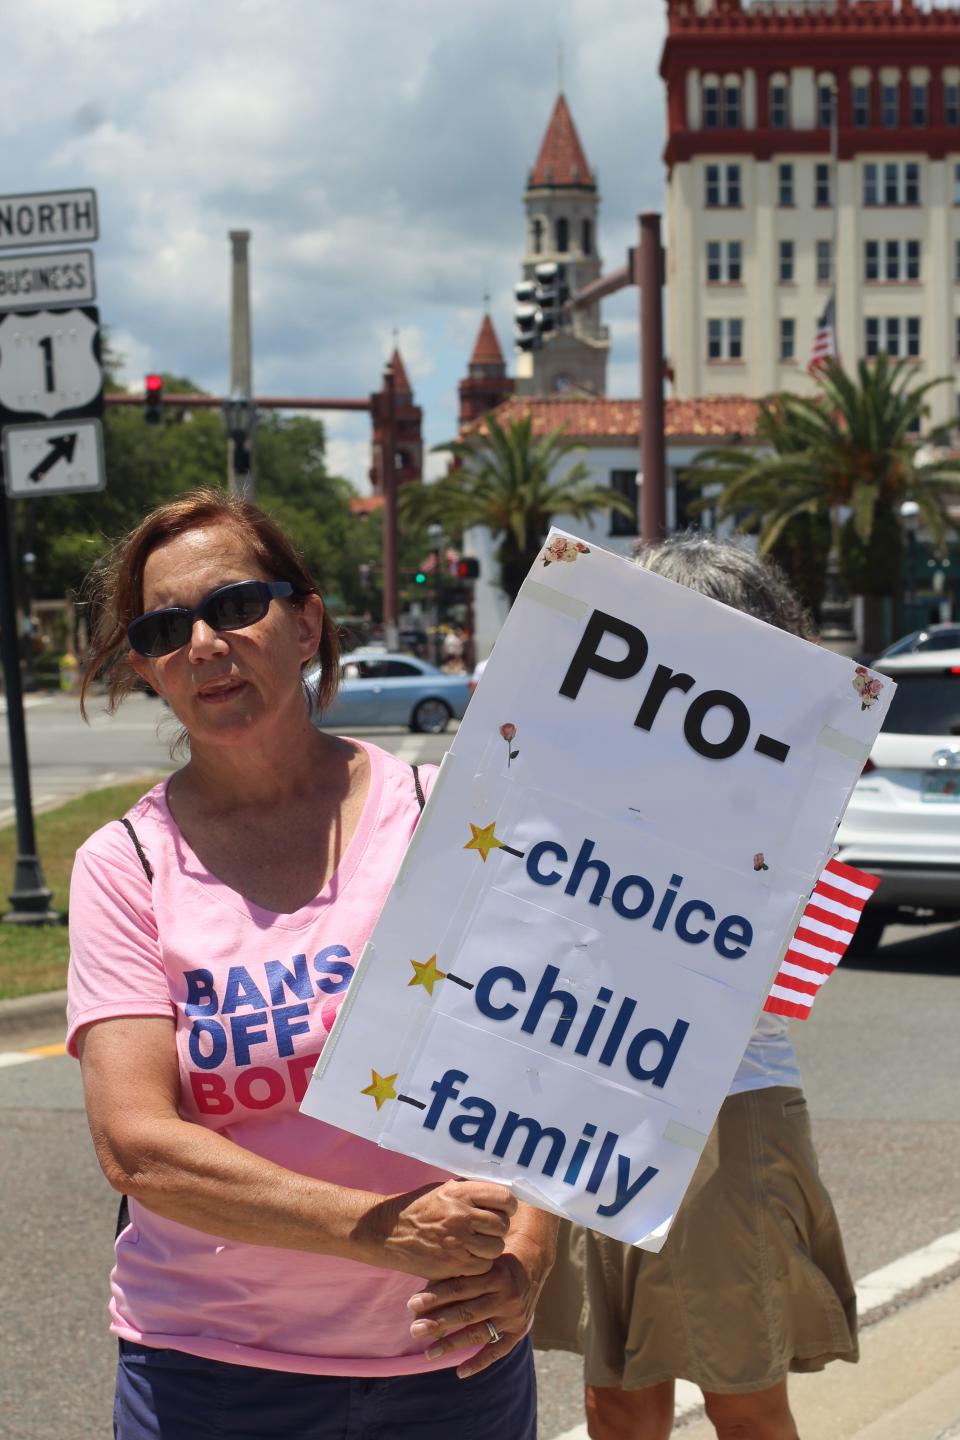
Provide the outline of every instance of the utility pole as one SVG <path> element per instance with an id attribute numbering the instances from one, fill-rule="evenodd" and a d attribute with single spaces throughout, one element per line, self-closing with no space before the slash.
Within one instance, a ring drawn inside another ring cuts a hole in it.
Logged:
<path id="1" fill-rule="evenodd" d="M 639 270 L 641 353 L 640 358 L 641 430 L 640 463 L 642 476 L 640 530 L 644 544 L 656 543 L 666 536 L 665 471 L 665 412 L 663 392 L 663 344 L 662 295 L 664 261 L 661 239 L 659 212 L 646 211 L 639 216 L 639 245 L 637 255 Z"/>
<path id="2" fill-rule="evenodd" d="M 250 231 L 229 231 L 231 247 L 230 395 L 227 410 L 228 442 L 228 483 L 231 492 L 249 500 L 255 499 L 255 481 L 253 469 L 252 439 L 256 416 L 252 401 L 252 343 L 249 290 L 249 263 L 248 252 Z"/>
<path id="3" fill-rule="evenodd" d="M 384 407 L 384 421 L 381 448 L 381 484 L 384 503 L 383 514 L 383 610 L 384 638 L 388 651 L 397 650 L 399 643 L 399 588 L 396 456 L 395 443 L 395 423 L 396 411 L 395 378 L 392 366 L 389 362 L 384 369 L 382 394 Z"/>

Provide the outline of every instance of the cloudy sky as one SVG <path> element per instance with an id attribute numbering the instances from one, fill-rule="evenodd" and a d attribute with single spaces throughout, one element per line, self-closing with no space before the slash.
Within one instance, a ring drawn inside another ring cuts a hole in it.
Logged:
<path id="1" fill-rule="evenodd" d="M 5 138 L 2 193 L 93 186 L 98 193 L 102 239 L 95 245 L 99 308 L 134 385 L 151 369 L 188 374 L 203 387 L 223 394 L 228 382 L 229 229 L 250 229 L 255 391 L 261 394 L 365 395 L 375 388 L 396 331 L 432 445 L 455 433 L 456 392 L 479 322 L 485 290 L 503 346 L 510 338 L 512 294 L 523 246 L 522 193 L 558 89 L 559 74 L 603 197 L 599 238 L 605 269 L 621 266 L 640 209 L 663 206 L 663 94 L 657 70 L 664 29 L 664 0 L 161 0 L 31 0 L 5 17 L 0 123 Z M 609 394 L 636 394 L 636 291 L 609 300 L 603 313 L 613 332 Z M 367 417 L 329 416 L 330 463 L 363 487 L 369 462 Z"/>

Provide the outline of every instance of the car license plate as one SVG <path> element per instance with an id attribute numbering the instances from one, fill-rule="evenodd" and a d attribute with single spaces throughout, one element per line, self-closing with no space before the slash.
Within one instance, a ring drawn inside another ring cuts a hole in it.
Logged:
<path id="1" fill-rule="evenodd" d="M 944 770 L 924 772 L 922 788 L 922 800 L 931 803 L 960 803 L 960 770 Z"/>

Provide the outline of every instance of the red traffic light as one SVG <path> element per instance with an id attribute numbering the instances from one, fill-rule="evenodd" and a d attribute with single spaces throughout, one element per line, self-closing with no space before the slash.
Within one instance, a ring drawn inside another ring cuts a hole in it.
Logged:
<path id="1" fill-rule="evenodd" d="M 146 422 L 152 425 L 161 424 L 161 409 L 163 389 L 163 378 L 158 374 L 149 374 L 145 376 L 144 389 L 144 395 L 145 403 L 144 418 Z"/>
<path id="2" fill-rule="evenodd" d="M 476 580 L 479 576 L 479 561 L 473 557 L 462 557 L 457 561 L 456 568 L 456 574 L 458 578 L 463 579 Z"/>
<path id="3" fill-rule="evenodd" d="M 148 374 L 145 378 L 145 393 L 148 397 L 161 396 L 163 388 L 163 380 L 161 376 L 157 374 Z"/>

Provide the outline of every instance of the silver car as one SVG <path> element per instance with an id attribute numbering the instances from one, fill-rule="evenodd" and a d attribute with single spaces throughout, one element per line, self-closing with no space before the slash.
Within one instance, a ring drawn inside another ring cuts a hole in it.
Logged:
<path id="1" fill-rule="evenodd" d="M 461 719 L 469 698 L 468 676 L 448 674 L 412 655 L 366 650 L 345 655 L 341 661 L 341 681 L 337 696 L 326 712 L 313 718 L 317 725 L 349 734 L 356 727 L 403 725 L 415 732 L 438 734 L 446 729 L 451 719 Z"/>
<path id="2" fill-rule="evenodd" d="M 857 950 L 875 949 L 885 925 L 893 921 L 960 920 L 960 648 L 945 651 L 924 651 L 880 658 L 872 665 L 875 672 L 895 680 L 898 687 L 881 731 L 856 786 L 838 833 L 839 859 L 881 877 L 881 884 L 864 913 L 857 935 Z"/>

